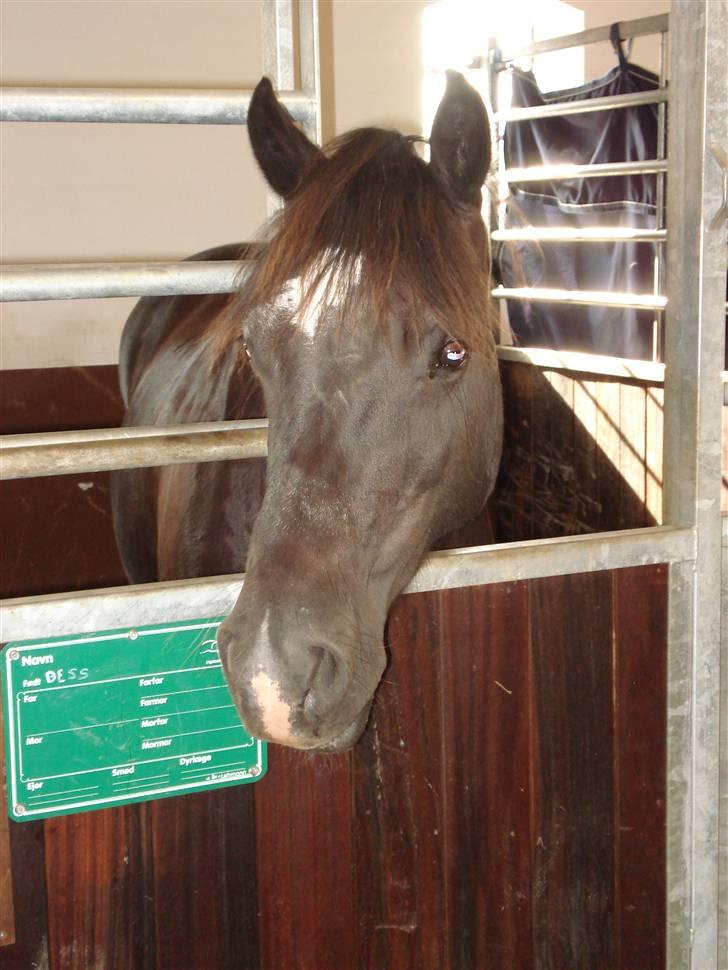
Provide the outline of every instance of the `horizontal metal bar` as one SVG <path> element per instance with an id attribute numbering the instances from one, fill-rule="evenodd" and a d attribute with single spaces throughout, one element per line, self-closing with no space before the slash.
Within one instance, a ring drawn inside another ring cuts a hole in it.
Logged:
<path id="1" fill-rule="evenodd" d="M 59 475 L 87 473 L 137 467 L 149 467 L 195 461 L 230 460 L 265 457 L 267 453 L 267 419 L 242 420 L 159 426 L 95 429 L 0 436 L 0 481 Z M 544 349 L 500 346 L 497 354 L 500 360 L 530 364 L 542 368 L 636 380 L 658 385 L 664 381 L 664 365 L 650 362 Z"/>
<path id="2" fill-rule="evenodd" d="M 148 467 L 194 461 L 231 460 L 265 457 L 267 453 L 267 419 L 243 420 L 160 426 L 98 429 L 7 435 L 0 437 L 0 481 L 57 475 L 86 473 L 136 467 Z M 664 364 L 582 353 L 535 348 L 500 346 L 497 353 L 500 360 L 528 364 L 546 369 L 613 377 L 660 385 L 664 380 Z M 724 381 L 728 381 L 728 372 L 723 372 Z"/>
<path id="3" fill-rule="evenodd" d="M 15 122 L 71 122 L 167 124 L 211 124 L 218 125 L 245 124 L 252 92 L 247 90 L 225 89 L 187 89 L 141 88 L 127 89 L 103 88 L 18 87 L 5 87 L 0 90 L 0 121 Z M 281 92 L 279 97 L 295 119 L 303 124 L 309 123 L 316 113 L 315 101 L 308 95 L 298 92 Z"/>
<path id="4" fill-rule="evenodd" d="M 498 299 L 508 299 L 581 305 L 662 310 L 668 302 L 664 296 L 641 295 L 595 291 L 572 291 L 543 288 L 526 287 L 512 288 L 499 287 L 492 290 L 491 294 Z"/>
<path id="5" fill-rule="evenodd" d="M 558 370 L 583 375 L 607 376 L 625 380 L 633 380 L 657 386 L 664 384 L 665 365 L 661 363 L 576 352 L 526 347 L 500 346 L 497 348 L 499 360 L 532 365 L 544 370 Z"/>
<path id="6" fill-rule="evenodd" d="M 525 228 L 492 231 L 491 238 L 495 241 L 575 242 L 665 242 L 668 232 L 664 229 L 640 229 L 609 227 L 576 229 L 568 227 L 546 227 L 530 226 Z"/>
<path id="7" fill-rule="evenodd" d="M 693 561 L 695 554 L 695 537 L 692 529 L 660 526 L 651 528 L 440 551 L 428 555 L 405 592 L 420 592 L 660 563 Z M 224 615 L 230 612 L 241 589 L 244 574 L 227 576 L 13 599 L 0 602 L 0 639 L 4 642 L 143 625 L 151 623 Z"/>
<path id="8" fill-rule="evenodd" d="M 668 161 L 664 159 L 652 159 L 643 161 L 584 164 L 559 164 L 506 169 L 500 178 L 510 183 L 515 183 L 569 180 L 579 178 L 612 177 L 651 174 L 668 171 Z"/>
<path id="9" fill-rule="evenodd" d="M 0 480 L 4 480 L 105 471 L 127 468 L 265 457 L 267 453 L 267 419 L 138 428 L 123 428 L 21 435 L 7 435 L 0 438 Z"/>
<path id="10" fill-rule="evenodd" d="M 513 108 L 497 113 L 494 118 L 497 123 L 514 122 L 533 119 L 559 117 L 606 110 L 619 109 L 669 101 L 668 89 L 657 89 L 621 95 L 615 95 L 599 98 L 565 102 L 550 102 L 542 105 Z"/>
<path id="11" fill-rule="evenodd" d="M 501 53 L 497 64 L 503 64 L 545 53 L 553 52 L 610 40 L 610 26 L 602 26 L 575 33 L 533 42 L 525 47 L 508 54 Z M 619 22 L 619 39 L 626 40 L 633 37 L 665 32 L 669 31 L 669 14 L 665 13 L 626 21 Z"/>
<path id="12" fill-rule="evenodd" d="M 0 267 L 0 302 L 180 295 L 233 292 L 239 288 L 244 277 L 244 263 L 236 261 L 184 262 L 164 262 L 14 265 L 6 264 Z"/>

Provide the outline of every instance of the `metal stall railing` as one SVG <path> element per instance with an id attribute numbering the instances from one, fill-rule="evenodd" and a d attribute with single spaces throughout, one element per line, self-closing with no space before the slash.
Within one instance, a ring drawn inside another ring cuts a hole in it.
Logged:
<path id="1" fill-rule="evenodd" d="M 507 242 L 529 241 L 547 244 L 557 242 L 636 242 L 657 244 L 653 293 L 639 296 L 629 293 L 601 293 L 538 288 L 509 288 L 501 286 L 492 291 L 496 299 L 655 310 L 653 361 L 662 357 L 662 328 L 665 300 L 663 296 L 666 231 L 664 224 L 664 181 L 668 166 L 665 148 L 665 108 L 668 98 L 666 70 L 666 40 L 669 29 L 669 16 L 664 14 L 620 23 L 619 34 L 622 41 L 645 35 L 659 34 L 659 86 L 656 90 L 567 102 L 556 102 L 535 106 L 499 109 L 497 76 L 515 62 L 539 55 L 610 40 L 610 27 L 600 27 L 569 35 L 536 42 L 516 51 L 504 53 L 495 47 L 489 54 L 490 88 L 495 110 L 498 201 L 491 236 L 494 241 Z M 504 159 L 504 131 L 509 122 L 570 116 L 598 111 L 623 109 L 656 103 L 658 110 L 657 157 L 649 160 L 596 164 L 565 164 L 506 169 Z M 613 177 L 638 174 L 657 174 L 655 227 L 651 229 L 614 228 L 584 229 L 533 227 L 518 229 L 504 229 L 509 184 L 515 183 Z"/>
<path id="2" fill-rule="evenodd" d="M 725 256 L 722 228 L 710 225 L 721 204 L 722 174 L 709 153 L 709 142 L 728 143 L 727 70 L 722 40 L 728 35 L 728 7 L 710 0 L 673 0 L 671 66 L 668 227 L 657 224 L 653 236 L 666 248 L 668 301 L 659 289 L 638 305 L 666 311 L 665 365 L 526 348 L 501 348 L 501 356 L 565 370 L 665 379 L 665 524 L 659 527 L 437 552 L 428 556 L 408 589 L 430 590 L 658 563 L 670 563 L 669 652 L 668 967 L 713 970 L 719 966 L 717 882 L 720 628 L 720 438 Z M 3 441 L 3 477 L 15 478 L 157 464 L 258 456 L 265 453 L 265 421 L 242 421 L 173 428 L 122 429 L 6 437 Z M 2 603 L 2 641 L 224 614 L 232 608 L 244 576 L 221 577 L 14 599 Z M 28 88 L 3 92 L 0 120 L 144 121 L 150 123 L 244 123 L 249 94 L 238 92 L 75 91 Z M 155 264 L 22 267 L 7 267 L 0 291 L 2 300 L 60 299 L 231 291 L 237 264 Z M 263 8 L 266 71 L 284 94 L 283 101 L 314 138 L 320 138 L 317 6 L 315 0 L 265 0 Z M 631 294 L 495 293 L 496 297 L 543 298 L 631 307 Z M 667 29 L 666 18 L 647 18 L 621 28 L 622 37 Z M 585 34 L 532 45 L 531 54 L 602 39 Z M 667 172 L 665 152 L 660 157 L 629 170 Z M 664 104 L 669 96 L 665 88 L 638 97 Z M 592 100 L 581 111 L 615 107 Z M 505 175 L 522 181 L 523 172 Z"/>
<path id="3" fill-rule="evenodd" d="M 672 13 L 619 24 L 620 39 L 659 33 L 659 88 L 651 92 L 496 111 L 499 193 L 492 239 L 503 241 L 572 242 L 583 245 L 596 240 L 653 242 L 657 244 L 653 294 L 641 296 L 546 289 L 497 287 L 495 298 L 597 306 L 649 308 L 655 309 L 654 362 L 665 356 L 664 519 L 667 524 L 690 523 L 696 546 L 688 562 L 670 558 L 668 762 L 668 967 L 716 968 L 720 953 L 728 953 L 728 915 L 719 916 L 718 886 L 728 887 L 726 819 L 719 838 L 719 790 L 728 791 L 728 780 L 720 778 L 720 758 L 728 762 L 720 741 L 720 639 L 728 637 L 726 607 L 721 602 L 720 453 L 724 339 L 726 173 L 709 159 L 724 160 L 728 127 L 726 49 L 728 10 L 727 4 L 673 0 Z M 569 165 L 505 170 L 503 149 L 504 127 L 507 122 L 650 104 L 658 104 L 657 157 L 648 161 L 595 165 Z M 653 230 L 554 230 L 545 228 L 503 229 L 508 183 L 657 173 L 656 219 Z M 609 26 L 536 43 L 509 55 L 490 51 L 491 91 L 497 96 L 496 74 L 518 59 L 611 39 Z M 594 368 L 585 353 L 558 367 L 588 374 L 620 371 L 616 361 Z M 666 117 L 667 91 L 666 36 L 671 26 L 674 40 L 671 53 L 670 141 L 668 153 Z M 521 347 L 517 352 L 534 363 L 573 356 Z M 671 173 L 665 219 L 665 175 Z M 670 320 L 666 334 L 662 328 L 665 308 Z M 662 294 L 667 281 L 670 301 Z M 637 362 L 623 362 L 635 371 Z"/>

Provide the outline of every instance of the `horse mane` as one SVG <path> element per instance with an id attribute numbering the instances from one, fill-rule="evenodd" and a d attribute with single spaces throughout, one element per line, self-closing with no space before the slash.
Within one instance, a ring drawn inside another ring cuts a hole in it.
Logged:
<path id="1" fill-rule="evenodd" d="M 481 220 L 458 210 L 425 162 L 414 149 L 415 138 L 376 128 L 360 128 L 332 141 L 312 165 L 299 188 L 269 225 L 269 240 L 221 319 L 215 341 L 217 359 L 240 337 L 240 322 L 259 306 L 275 301 L 290 280 L 300 279 L 299 316 L 303 316 L 313 300 L 331 309 L 341 323 L 353 319 L 382 323 L 390 306 L 404 307 L 408 326 L 416 333 L 419 325 L 434 317 L 446 331 L 488 357 L 494 354 L 495 315 L 489 293 L 490 275 L 487 241 Z"/>

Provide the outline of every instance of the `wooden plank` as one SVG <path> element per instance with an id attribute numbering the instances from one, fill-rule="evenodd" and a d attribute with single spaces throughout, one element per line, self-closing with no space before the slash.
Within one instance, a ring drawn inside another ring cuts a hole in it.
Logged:
<path id="1" fill-rule="evenodd" d="M 485 967 L 489 970 L 531 970 L 533 965 L 531 945 L 530 864 L 532 853 L 530 818 L 530 693 L 527 583 L 516 583 L 450 591 L 443 596 L 440 652 L 443 668 L 442 704 L 444 712 L 443 741 L 445 746 L 444 817 L 446 857 L 443 891 L 446 897 L 448 962 L 440 965 L 462 970 Z"/>
<path id="2" fill-rule="evenodd" d="M 534 840 L 532 882 L 532 941 L 535 966 L 542 970 L 613 970 L 614 922 L 612 743 L 611 576 L 607 572 L 533 580 L 529 585 L 535 736 L 533 752 L 534 801 Z"/>
<path id="3" fill-rule="evenodd" d="M 613 419 L 618 422 L 619 448 L 619 471 L 623 479 L 618 514 L 618 528 L 630 528 L 655 524 L 646 510 L 646 392 L 644 386 L 632 384 L 620 384 L 619 389 L 619 408 Z"/>
<path id="4" fill-rule="evenodd" d="M 47 903 L 44 864 L 44 835 L 42 822 L 13 823 L 8 817 L 7 808 L 4 737 L 3 739 L 3 709 L 0 703 L 0 759 L 2 779 L 0 786 L 0 919 L 0 929 L 5 935 L 0 937 L 0 966 L 5 970 L 27 970 L 32 967 L 46 967 L 48 963 L 48 934 Z"/>
<path id="5" fill-rule="evenodd" d="M 3 706 L 0 702 L 0 947 L 15 943 L 15 922 L 10 840 L 10 826 L 8 814 L 6 810 L 7 801 L 6 780 L 5 753 L 3 726 Z"/>
<path id="6" fill-rule="evenodd" d="M 256 785 L 258 900 L 261 970 L 284 968 L 314 970 L 356 966 L 356 936 L 353 897 L 354 870 L 352 856 L 350 754 L 320 755 L 273 746 L 269 750 L 269 768 L 266 777 Z"/>
<path id="7" fill-rule="evenodd" d="M 662 970 L 665 965 L 665 863 L 667 631 L 667 567 L 661 565 L 615 571 L 613 575 L 615 599 L 615 828 L 616 926 L 619 951 L 616 967 L 620 970 Z"/>
<path id="8" fill-rule="evenodd" d="M 499 475 L 494 494 L 494 505 L 496 520 L 496 541 L 514 541 L 532 537 L 533 513 L 531 498 L 533 493 L 532 418 L 533 382 L 536 371 L 533 367 L 519 364 L 501 365 L 501 376 L 503 384 L 505 415 L 503 453 Z"/>
<path id="9" fill-rule="evenodd" d="M 254 799 L 252 786 L 246 785 L 149 802 L 153 859 L 153 895 L 156 924 L 156 959 L 158 968 L 198 967 L 210 970 L 238 967 L 254 970 L 259 966 Z"/>
<path id="10" fill-rule="evenodd" d="M 14 944 L 0 950 L 0 965 L 3 970 L 25 970 L 48 967 L 48 932 L 47 901 L 44 866 L 44 839 L 43 822 L 11 823 L 11 861 L 13 881 L 16 937 Z"/>
<path id="11" fill-rule="evenodd" d="M 109 966 L 123 970 L 153 970 L 155 963 L 152 893 L 148 834 L 138 805 L 115 808 L 48 819 L 45 823 L 46 873 L 49 904 L 49 946 L 50 966 L 71 970 Z"/>
<path id="12" fill-rule="evenodd" d="M 596 467 L 597 446 L 596 442 L 597 426 L 597 386 L 595 380 L 577 379 L 574 385 L 574 461 L 575 491 L 578 497 L 577 504 L 577 518 L 582 532 L 594 531 L 601 516 L 601 505 Z"/>
<path id="13" fill-rule="evenodd" d="M 620 450 L 620 439 L 618 425 L 620 385 L 609 381 L 599 381 L 595 383 L 596 389 L 596 444 L 595 469 L 599 491 L 600 515 L 593 525 L 594 531 L 605 531 L 610 529 L 619 512 L 623 484 L 619 472 Z"/>
<path id="14" fill-rule="evenodd" d="M 0 529 L 5 547 L 13 552 L 0 558 L 0 593 L 4 597 L 118 585 L 126 582 L 111 527 L 108 474 L 87 474 L 0 483 Z M 68 430 L 91 426 L 98 428 L 119 426 L 124 410 L 119 390 L 116 365 L 94 367 L 4 371 L 0 383 L 0 429 L 4 433 Z"/>
<path id="15" fill-rule="evenodd" d="M 391 659 L 378 692 L 367 732 L 353 753 L 354 846 L 358 951 L 357 967 L 372 970 L 416 970 L 445 967 L 446 927 L 443 886 L 444 825 L 440 664 L 441 630 L 439 605 L 442 594 L 419 594 L 399 599 L 387 625 Z"/>
<path id="16" fill-rule="evenodd" d="M 646 393 L 646 510 L 651 519 L 656 524 L 662 524 L 663 464 L 662 460 L 663 446 L 663 414 L 664 392 L 662 388 L 656 387 L 648 387 Z"/>

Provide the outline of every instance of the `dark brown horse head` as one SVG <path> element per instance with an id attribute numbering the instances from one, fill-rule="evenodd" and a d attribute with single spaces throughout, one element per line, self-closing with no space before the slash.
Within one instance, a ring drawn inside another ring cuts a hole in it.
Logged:
<path id="1" fill-rule="evenodd" d="M 480 212 L 481 190 L 491 158 L 487 114 L 477 92 L 452 72 L 432 130 L 429 165 L 416 154 L 412 139 L 379 129 L 356 130 L 322 153 L 298 131 L 264 79 L 251 101 L 248 124 L 255 155 L 270 185 L 286 198 L 270 244 L 243 289 L 239 303 L 246 349 L 264 392 L 269 421 L 266 495 L 252 534 L 243 592 L 220 631 L 219 642 L 229 686 L 247 728 L 256 736 L 300 748 L 343 750 L 358 740 L 385 665 L 383 632 L 388 609 L 434 541 L 479 512 L 492 486 L 501 450 L 501 403 L 489 309 L 487 244 Z"/>

